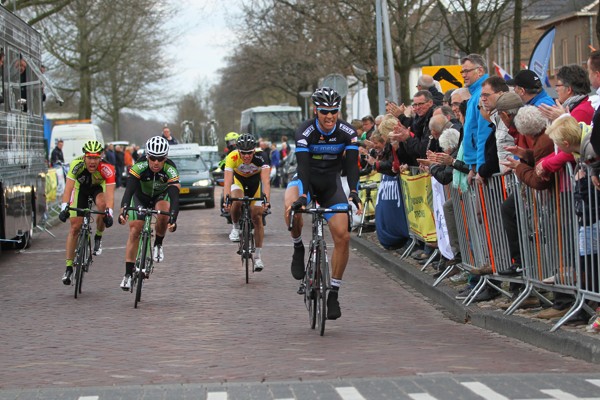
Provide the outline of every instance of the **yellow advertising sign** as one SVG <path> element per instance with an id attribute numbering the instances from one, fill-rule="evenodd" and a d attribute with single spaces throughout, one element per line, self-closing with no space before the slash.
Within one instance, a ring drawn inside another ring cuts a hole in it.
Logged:
<path id="1" fill-rule="evenodd" d="M 442 93 L 445 93 L 447 90 L 452 89 L 460 88 L 464 86 L 464 81 L 460 73 L 462 67 L 459 65 L 446 65 L 442 66 L 428 66 L 422 67 L 422 74 L 428 75 L 432 76 L 434 80 L 438 81 L 440 84 L 442 89 Z"/>
<path id="2" fill-rule="evenodd" d="M 401 182 L 409 228 L 412 233 L 426 242 L 437 242 L 436 228 L 433 209 L 433 201 L 431 185 L 431 175 L 425 173 L 415 175 L 401 174 Z"/>

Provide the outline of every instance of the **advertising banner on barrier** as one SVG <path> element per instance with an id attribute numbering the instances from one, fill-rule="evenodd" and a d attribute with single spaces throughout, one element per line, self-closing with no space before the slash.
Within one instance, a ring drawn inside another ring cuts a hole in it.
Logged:
<path id="1" fill-rule="evenodd" d="M 401 174 L 402 191 L 406 208 L 406 214 L 411 232 L 422 239 L 426 242 L 435 242 L 437 238 L 432 204 L 431 175 L 425 173 L 415 175 Z"/>
<path id="2" fill-rule="evenodd" d="M 401 247 L 406 242 L 409 237 L 409 230 L 404 207 L 402 196 L 400 192 L 399 181 L 397 176 L 381 175 L 381 181 L 377 193 L 376 209 L 375 214 L 376 231 L 379 242 L 384 248 L 389 249 Z"/>
<path id="3" fill-rule="evenodd" d="M 49 168 L 46 175 L 45 192 L 46 201 L 47 205 L 49 205 L 55 202 L 57 198 L 57 178 L 56 169 Z"/>
<path id="4" fill-rule="evenodd" d="M 438 182 L 435 178 L 431 177 L 431 181 L 433 196 L 433 205 L 435 218 L 434 218 L 436 229 L 438 248 L 443 256 L 447 259 L 453 259 L 454 255 L 451 249 L 445 217 L 443 207 L 446 200 L 444 186 Z"/>

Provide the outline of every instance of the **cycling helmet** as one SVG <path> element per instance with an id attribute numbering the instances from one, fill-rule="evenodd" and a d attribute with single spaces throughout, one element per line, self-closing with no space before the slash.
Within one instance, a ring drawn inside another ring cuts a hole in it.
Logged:
<path id="1" fill-rule="evenodd" d="M 103 150 L 103 144 L 96 140 L 91 140 L 87 142 L 83 145 L 82 151 L 86 154 L 96 154 L 100 155 Z"/>
<path id="2" fill-rule="evenodd" d="M 243 133 L 237 140 L 237 149 L 243 151 L 248 151 L 253 150 L 256 148 L 257 144 L 256 140 L 253 134 L 247 133 Z"/>
<path id="3" fill-rule="evenodd" d="M 146 150 L 146 154 L 151 156 L 160 157 L 167 156 L 169 149 L 169 143 L 164 137 L 160 136 L 154 136 L 147 141 L 145 146 Z"/>
<path id="4" fill-rule="evenodd" d="M 238 139 L 240 135 L 238 133 L 234 132 L 230 132 L 226 134 L 224 138 L 225 142 L 227 142 L 234 141 Z"/>
<path id="5" fill-rule="evenodd" d="M 322 87 L 315 90 L 311 97 L 312 100 L 315 106 L 330 107 L 339 107 L 341 103 L 341 96 L 334 90 L 330 88 L 326 87 Z"/>

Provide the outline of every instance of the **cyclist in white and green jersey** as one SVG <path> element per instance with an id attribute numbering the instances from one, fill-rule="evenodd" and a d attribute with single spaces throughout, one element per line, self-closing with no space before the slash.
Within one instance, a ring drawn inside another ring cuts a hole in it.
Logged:
<path id="1" fill-rule="evenodd" d="M 153 251 L 154 262 L 161 262 L 164 258 L 162 246 L 167 229 L 171 232 L 176 231 L 176 222 L 179 205 L 179 174 L 173 161 L 167 158 L 169 147 L 167 140 L 161 136 L 156 136 L 149 139 L 146 143 L 145 157 L 140 158 L 130 169 L 125 192 L 121 204 L 121 210 L 118 223 L 124 224 L 128 219 L 130 231 L 126 247 L 125 274 L 120 286 L 125 291 L 131 289 L 131 279 L 136 257 L 140 234 L 144 224 L 144 216 L 132 211 L 124 212 L 124 206 L 151 208 L 172 213 L 170 217 L 163 215 L 157 215 L 156 233 Z"/>

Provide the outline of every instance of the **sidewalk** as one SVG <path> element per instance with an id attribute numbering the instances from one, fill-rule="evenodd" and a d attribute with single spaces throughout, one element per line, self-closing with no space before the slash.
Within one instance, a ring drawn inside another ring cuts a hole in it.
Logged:
<path id="1" fill-rule="evenodd" d="M 553 352 L 600 364 L 600 335 L 586 332 L 585 325 L 575 326 L 564 325 L 555 332 L 551 333 L 550 329 L 556 321 L 552 320 L 546 321 L 532 317 L 541 309 L 518 310 L 511 315 L 506 316 L 496 305 L 502 298 L 480 303 L 473 303 L 467 307 L 462 304 L 462 300 L 456 300 L 455 295 L 466 285 L 453 283 L 446 279 L 436 287 L 432 286 L 434 280 L 432 276 L 436 272 L 430 264 L 425 271 L 421 271 L 422 266 L 411 258 L 401 259 L 398 252 L 384 249 L 379 243 L 375 232 L 364 233 L 359 239 L 353 231 L 351 237 L 351 247 L 357 249 L 364 255 L 387 270 L 431 300 L 445 308 L 452 318 L 510 337 L 518 339 L 522 341 Z"/>

